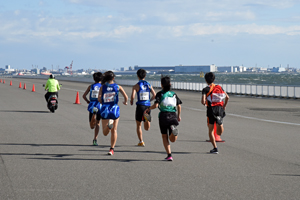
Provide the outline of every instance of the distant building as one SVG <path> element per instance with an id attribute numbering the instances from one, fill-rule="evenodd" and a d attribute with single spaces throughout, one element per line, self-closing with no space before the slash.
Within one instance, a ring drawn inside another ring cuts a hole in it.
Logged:
<path id="1" fill-rule="evenodd" d="M 246 71 L 246 67 L 240 66 L 218 66 L 217 69 L 218 72 L 228 72 L 233 73 Z"/>
<path id="2" fill-rule="evenodd" d="M 6 65 L 4 70 L 2 67 L 0 70 L 1 73 L 12 74 L 10 73 L 15 72 L 15 69 L 11 69 L 10 66 L 11 65 Z"/>
<path id="3" fill-rule="evenodd" d="M 216 67 L 213 63 L 212 65 L 195 65 L 193 66 L 189 65 L 185 65 L 175 66 L 175 73 L 194 73 L 205 72 L 203 73 L 208 72 L 216 72 Z"/>
<path id="4" fill-rule="evenodd" d="M 273 72 L 282 72 L 286 71 L 286 69 L 282 67 L 273 67 L 272 73 Z"/>
<path id="5" fill-rule="evenodd" d="M 253 68 L 247 68 L 247 72 L 257 72 L 257 68 L 251 67 Z"/>
<path id="6" fill-rule="evenodd" d="M 40 69 L 36 68 L 34 69 L 33 69 L 30 71 L 36 74 L 40 74 Z"/>
<path id="7" fill-rule="evenodd" d="M 142 67 L 138 66 L 134 66 L 134 70 L 136 71 L 140 69 L 143 69 L 147 71 L 153 71 L 157 72 L 168 71 L 175 71 L 175 67 L 167 66 L 144 66 Z"/>
<path id="8" fill-rule="evenodd" d="M 243 72 L 247 71 L 247 68 L 243 66 L 233 66 L 234 68 L 234 72 Z"/>
<path id="9" fill-rule="evenodd" d="M 235 72 L 234 69 L 234 67 L 232 66 L 218 66 L 217 69 L 218 72 L 229 72 L 230 73 Z"/>
<path id="10" fill-rule="evenodd" d="M 86 71 L 83 69 L 79 69 L 78 68 L 77 73 L 82 73 Z"/>
<path id="11" fill-rule="evenodd" d="M 265 68 L 262 67 L 258 68 L 258 71 L 261 72 L 267 72 L 268 70 L 268 68 Z"/>
<path id="12" fill-rule="evenodd" d="M 134 70 L 145 69 L 146 71 L 157 72 L 165 72 L 186 73 L 190 73 L 209 72 L 215 72 L 216 70 L 216 66 L 214 65 L 181 65 L 177 66 L 142 66 L 144 67 L 139 66 L 135 66 L 134 69 Z"/>

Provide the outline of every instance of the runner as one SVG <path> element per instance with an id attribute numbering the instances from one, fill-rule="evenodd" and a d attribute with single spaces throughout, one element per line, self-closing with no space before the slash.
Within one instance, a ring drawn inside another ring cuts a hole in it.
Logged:
<path id="1" fill-rule="evenodd" d="M 174 142 L 177 140 L 179 130 L 178 132 L 177 125 L 178 127 L 180 120 L 181 122 L 181 106 L 182 102 L 178 97 L 176 93 L 172 91 L 170 91 L 171 88 L 170 77 L 166 76 L 161 78 L 161 82 L 162 90 L 156 94 L 156 96 L 154 104 L 148 108 L 145 112 L 146 113 L 150 112 L 149 111 L 158 107 L 160 111 L 159 116 L 159 125 L 162 136 L 163 144 L 167 153 L 167 157 L 164 159 L 167 161 L 172 161 L 173 159 L 171 153 L 171 149 L 169 141 Z M 176 109 L 178 113 L 176 116 Z"/>
<path id="2" fill-rule="evenodd" d="M 150 112 L 144 115 L 144 111 L 151 106 L 151 101 L 155 99 L 156 94 L 152 86 L 146 80 L 145 82 L 146 72 L 144 69 L 139 69 L 137 72 L 137 76 L 139 80 L 137 84 L 133 86 L 132 91 L 130 103 L 132 106 L 136 94 L 137 94 L 136 111 L 135 115 L 136 123 L 136 129 L 139 140 L 138 146 L 145 146 L 145 144 L 143 140 L 142 131 L 142 120 L 144 123 L 144 128 L 147 132 L 150 128 L 151 117 Z M 151 99 L 150 97 L 150 92 L 152 95 Z"/>
<path id="3" fill-rule="evenodd" d="M 93 129 L 94 129 L 94 134 L 93 145 L 96 146 L 98 145 L 97 140 L 98 135 L 100 126 L 100 122 L 101 116 L 99 111 L 101 107 L 101 105 L 98 100 L 98 97 L 99 91 L 102 85 L 101 84 L 102 74 L 101 72 L 97 72 L 93 74 L 93 78 L 95 82 L 96 83 L 89 85 L 82 97 L 89 105 L 88 106 L 89 116 L 90 128 Z M 87 96 L 90 92 L 89 99 L 88 101 Z"/>
<path id="4" fill-rule="evenodd" d="M 222 87 L 213 83 L 215 79 L 215 77 L 214 73 L 210 72 L 205 74 L 205 79 L 208 86 L 203 89 L 202 92 L 202 98 L 201 103 L 207 107 L 207 116 L 208 134 L 211 142 L 214 148 L 209 153 L 218 154 L 218 150 L 215 139 L 214 132 L 214 123 L 216 123 L 217 130 L 216 133 L 221 136 L 224 130 L 223 123 L 223 119 L 225 116 L 225 111 L 229 98 L 228 94 L 224 91 Z"/>
<path id="5" fill-rule="evenodd" d="M 118 99 L 119 94 L 119 90 L 120 91 L 124 98 L 123 104 L 127 106 L 127 103 L 128 97 L 123 88 L 115 83 L 114 84 L 115 75 L 112 71 L 108 71 L 104 73 L 104 77 L 102 79 L 102 86 L 100 89 L 98 99 L 102 106 L 100 110 L 102 121 L 102 127 L 104 136 L 107 136 L 111 131 L 111 146 L 108 155 L 114 155 L 114 149 L 117 139 L 117 128 L 119 120 L 120 112 L 120 110 L 118 105 L 119 97 Z"/>

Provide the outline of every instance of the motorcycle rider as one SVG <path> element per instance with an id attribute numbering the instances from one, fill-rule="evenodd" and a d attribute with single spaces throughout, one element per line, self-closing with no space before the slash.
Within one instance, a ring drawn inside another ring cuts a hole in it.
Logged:
<path id="1" fill-rule="evenodd" d="M 56 80 L 54 75 L 52 74 L 51 74 L 45 86 L 45 90 L 49 89 L 45 95 L 46 102 L 48 102 L 49 97 L 52 95 L 56 95 L 58 98 L 58 91 L 60 90 L 60 86 L 58 80 Z"/>

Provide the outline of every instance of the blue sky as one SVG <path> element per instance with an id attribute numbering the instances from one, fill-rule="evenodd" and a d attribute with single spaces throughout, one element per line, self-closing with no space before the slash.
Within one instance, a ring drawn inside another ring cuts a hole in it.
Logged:
<path id="1" fill-rule="evenodd" d="M 300 0 L 212 0 L 206 1 L 190 0 L 34 0 L 12 0 L 0 2 L 0 68 L 10 65 L 16 69 L 30 69 L 34 66 L 51 68 L 64 67 L 69 65 L 73 59 L 73 69 L 117 69 L 136 65 L 143 66 L 205 65 L 212 64 L 219 66 L 231 66 L 242 65 L 246 67 L 270 67 L 287 66 L 300 68 L 299 54 L 300 50 Z"/>

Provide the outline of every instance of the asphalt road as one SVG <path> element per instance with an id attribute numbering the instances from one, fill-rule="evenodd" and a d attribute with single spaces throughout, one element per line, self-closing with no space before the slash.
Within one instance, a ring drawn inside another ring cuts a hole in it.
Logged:
<path id="1" fill-rule="evenodd" d="M 218 144 L 220 155 L 206 153 L 213 147 L 208 141 L 205 107 L 200 104 L 201 93 L 185 91 L 175 91 L 183 102 L 182 109 L 182 121 L 179 126 L 178 140 L 171 145 L 174 162 L 162 161 L 166 156 L 163 146 L 157 118 L 158 110 L 152 112 L 153 119 L 150 131 L 142 131 L 146 147 L 138 147 L 134 116 L 135 106 L 120 104 L 121 114 L 118 130 L 118 138 L 114 156 L 107 156 L 110 144 L 110 134 L 106 137 L 100 132 L 98 140 L 99 146 L 92 146 L 93 132 L 89 127 L 87 105 L 81 97 L 89 84 L 61 81 L 63 87 L 59 94 L 59 109 L 53 114 L 47 110 L 44 98 L 45 92 L 42 85 L 46 80 L 21 79 L 5 79 L 6 84 L 0 83 L 0 199 L 28 199 L 32 200 L 57 199 L 166 199 L 178 200 L 189 199 L 226 199 L 230 200 L 251 199 L 299 199 L 300 195 L 299 185 L 300 179 L 300 100 L 286 99 L 271 99 L 231 96 L 227 109 L 227 115 L 224 120 L 225 133 L 221 137 L 227 142 Z M 81 104 L 74 104 L 78 90 Z M 129 97 L 131 92 L 131 87 L 124 87 Z M 34 83 L 36 92 L 31 91 Z M 22 87 L 18 88 L 21 81 Z M 8 84 L 12 81 L 12 87 Z M 22 88 L 26 84 L 26 90 Z"/>

